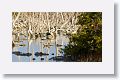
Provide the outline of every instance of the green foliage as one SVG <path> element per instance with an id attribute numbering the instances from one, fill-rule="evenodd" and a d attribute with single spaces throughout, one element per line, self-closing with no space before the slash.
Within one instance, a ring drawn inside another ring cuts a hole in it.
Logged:
<path id="1" fill-rule="evenodd" d="M 81 13 L 79 17 L 78 15 L 78 20 L 77 25 L 81 25 L 82 26 L 79 30 L 78 28 L 77 34 L 75 34 L 71 36 L 69 44 L 67 46 L 66 45 L 64 49 L 61 49 L 64 51 L 65 55 L 69 55 L 78 57 L 78 56 L 83 54 L 88 55 L 90 54 L 88 53 L 94 53 L 94 54 L 98 53 L 102 53 L 102 13 L 100 12 L 83 12 L 85 13 Z"/>
<path id="2" fill-rule="evenodd" d="M 79 24 L 83 26 L 102 26 L 101 22 L 102 24 L 102 13 L 100 12 L 83 12 L 85 13 L 81 13 L 79 17 L 78 15 L 78 20 L 77 24 Z"/>

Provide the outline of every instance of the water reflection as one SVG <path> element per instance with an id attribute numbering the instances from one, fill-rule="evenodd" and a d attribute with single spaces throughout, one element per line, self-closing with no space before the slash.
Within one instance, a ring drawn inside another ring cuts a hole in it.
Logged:
<path id="1" fill-rule="evenodd" d="M 65 48 L 63 47 L 68 44 L 69 40 L 67 36 L 62 34 L 57 34 L 54 38 L 52 37 L 51 39 L 51 35 L 45 36 L 47 35 L 42 34 L 41 36 L 37 36 L 37 38 L 36 39 L 32 39 L 24 38 L 21 34 L 20 36 L 20 40 L 18 41 L 13 41 L 15 42 L 11 45 L 14 45 L 12 51 L 13 49 L 12 56 L 12 61 L 15 62 L 51 62 L 64 61 L 64 53 L 61 53 L 60 50 L 61 48 Z"/>

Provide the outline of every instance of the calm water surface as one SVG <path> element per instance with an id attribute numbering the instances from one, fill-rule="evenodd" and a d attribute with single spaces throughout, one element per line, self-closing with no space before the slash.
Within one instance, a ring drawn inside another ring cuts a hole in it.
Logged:
<path id="1" fill-rule="evenodd" d="M 57 62 L 57 60 L 50 59 L 57 56 L 63 56 L 64 54 L 65 53 L 60 53 L 60 49 L 63 48 L 64 48 L 64 46 L 68 44 L 69 40 L 67 36 L 59 35 L 57 35 L 56 39 L 42 39 L 42 41 L 40 37 L 39 37 L 36 39 L 26 40 L 28 39 L 20 41 L 14 48 L 13 46 L 13 50 L 12 48 L 13 52 L 15 52 L 20 51 L 22 55 L 23 54 L 30 53 L 33 55 L 29 56 L 23 56 L 12 54 L 12 61 L 15 62 Z M 35 56 L 36 51 L 37 52 L 41 52 L 47 54 L 49 55 Z M 24 45 L 25 46 L 20 46 L 20 45 Z M 61 59 L 60 61 L 62 61 Z"/>

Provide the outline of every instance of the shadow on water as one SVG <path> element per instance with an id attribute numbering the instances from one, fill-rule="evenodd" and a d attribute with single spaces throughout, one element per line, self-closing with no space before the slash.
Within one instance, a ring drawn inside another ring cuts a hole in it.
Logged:
<path id="1" fill-rule="evenodd" d="M 28 56 L 28 57 L 32 55 L 32 53 L 24 53 L 17 51 L 11 53 L 14 54 L 18 56 Z"/>
<path id="2" fill-rule="evenodd" d="M 39 57 L 37 56 L 45 56 L 50 55 L 45 53 L 40 52 L 36 52 L 35 55 L 35 56 Z"/>

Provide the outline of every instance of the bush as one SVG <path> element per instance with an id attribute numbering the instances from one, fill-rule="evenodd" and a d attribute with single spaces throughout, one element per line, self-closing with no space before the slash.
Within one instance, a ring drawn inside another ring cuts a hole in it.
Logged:
<path id="1" fill-rule="evenodd" d="M 69 56 L 67 55 L 74 57 L 74 61 L 80 61 L 80 57 L 83 56 L 87 56 L 85 60 L 92 54 L 93 55 L 98 55 L 99 53 L 100 57 L 99 55 L 100 59 L 102 55 L 102 13 L 98 12 L 89 12 L 85 13 L 81 13 L 79 17 L 78 15 L 78 20 L 77 25 L 81 25 L 82 27 L 79 28 L 81 29 L 78 29 L 77 33 L 72 35 L 71 35 L 69 44 L 63 49 L 62 50 L 65 54 L 65 56 Z M 95 59 L 94 60 L 92 56 L 91 59 L 92 57 L 92 61 L 96 60 Z"/>

